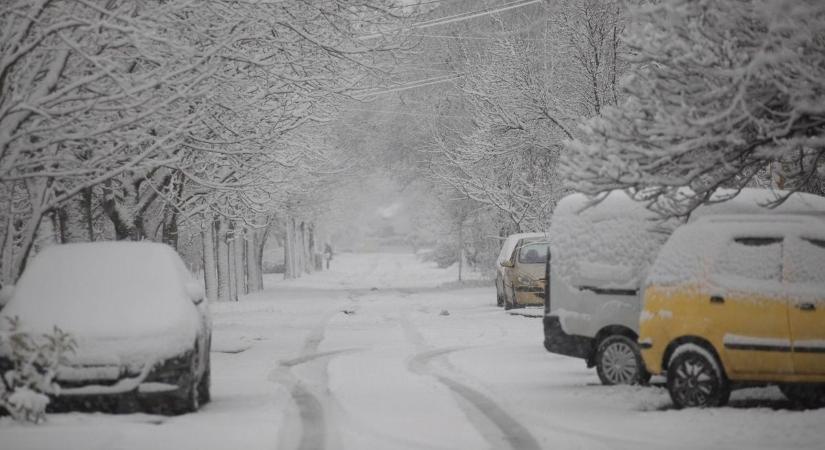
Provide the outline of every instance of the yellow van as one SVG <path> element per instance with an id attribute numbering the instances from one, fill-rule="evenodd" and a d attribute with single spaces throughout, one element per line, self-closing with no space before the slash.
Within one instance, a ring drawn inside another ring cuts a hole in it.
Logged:
<path id="1" fill-rule="evenodd" d="M 654 374 L 666 373 L 669 393 L 676 407 L 717 406 L 726 404 L 731 388 L 756 383 L 775 383 L 790 400 L 808 407 L 825 406 L 825 220 L 822 216 L 740 215 L 736 216 L 708 216 L 677 229 L 664 246 L 651 267 L 644 288 L 644 302 L 640 317 L 639 345 L 647 370 Z"/>

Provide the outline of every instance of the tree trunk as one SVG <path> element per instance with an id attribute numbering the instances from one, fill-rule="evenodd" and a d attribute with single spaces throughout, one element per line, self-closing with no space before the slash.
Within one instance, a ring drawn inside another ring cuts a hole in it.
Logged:
<path id="1" fill-rule="evenodd" d="M 235 279 L 237 296 L 248 294 L 248 289 L 246 277 L 245 257 L 244 253 L 246 248 L 246 236 L 242 227 L 236 226 L 233 242 L 234 242 L 234 255 Z"/>
<path id="2" fill-rule="evenodd" d="M 14 282 L 14 273 L 13 269 L 14 253 L 14 240 L 15 230 L 13 218 L 14 213 L 13 209 L 12 192 L 9 199 L 7 211 L 8 215 L 6 219 L 5 229 L 2 246 L 0 249 L 0 285 L 4 286 Z"/>
<path id="3" fill-rule="evenodd" d="M 202 243 L 204 278 L 206 294 L 209 302 L 214 302 L 218 300 L 218 275 L 215 248 L 214 220 L 211 216 L 207 216 L 203 230 L 201 234 L 202 238 Z"/>
<path id="4" fill-rule="evenodd" d="M 94 227 L 93 194 L 93 188 L 89 187 L 81 191 L 81 208 L 83 219 L 85 223 L 86 230 L 88 241 L 93 242 L 95 239 Z"/>
<path id="5" fill-rule="evenodd" d="M 217 234 L 216 238 L 217 244 L 217 259 L 218 301 L 230 301 L 230 289 L 229 250 L 227 240 L 227 233 L 226 220 L 223 216 L 217 219 Z"/>
<path id="6" fill-rule="evenodd" d="M 458 238 L 458 281 L 462 281 L 462 276 L 464 256 L 463 224 L 463 223 L 459 223 Z"/>
<path id="7" fill-rule="evenodd" d="M 256 243 L 257 244 L 256 253 L 256 264 L 258 268 L 256 282 L 259 290 L 263 290 L 264 286 L 263 281 L 263 257 L 264 251 L 271 227 L 272 219 L 271 217 L 266 219 L 264 228 L 261 229 L 258 235 L 259 237 Z"/>
<path id="8" fill-rule="evenodd" d="M 228 252 L 227 256 L 228 260 L 228 274 L 229 296 L 230 301 L 238 301 L 238 289 L 236 273 L 236 262 L 235 253 L 236 241 L 230 233 L 227 237 L 228 245 Z"/>
<path id="9" fill-rule="evenodd" d="M 285 279 L 292 279 L 297 278 L 299 271 L 298 267 L 299 257 L 299 250 L 297 245 L 296 226 L 294 218 L 288 218 L 286 225 L 286 234 L 284 247 L 285 251 Z"/>
<path id="10" fill-rule="evenodd" d="M 247 229 L 246 252 L 247 280 L 248 292 L 256 292 L 262 290 L 262 268 L 261 259 L 258 254 L 259 248 L 258 241 L 263 233 L 258 229 Z"/>
<path id="11" fill-rule="evenodd" d="M 178 248 L 178 213 L 174 208 L 168 207 L 164 215 L 162 229 L 162 242 L 171 246 L 177 250 Z"/>

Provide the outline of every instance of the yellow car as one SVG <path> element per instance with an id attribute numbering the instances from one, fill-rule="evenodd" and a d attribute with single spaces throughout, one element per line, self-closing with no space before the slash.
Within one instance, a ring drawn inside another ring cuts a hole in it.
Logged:
<path id="1" fill-rule="evenodd" d="M 546 273 L 548 260 L 550 256 L 549 243 L 546 237 L 540 236 L 521 237 L 517 242 L 509 258 L 505 259 L 499 263 L 502 268 L 503 301 L 505 310 L 527 306 L 539 306 L 544 305 L 544 298 L 547 281 Z"/>
<path id="2" fill-rule="evenodd" d="M 639 344 L 646 369 L 653 374 L 666 373 L 669 393 L 676 407 L 717 406 L 726 404 L 732 388 L 755 383 L 775 383 L 790 400 L 808 407 L 825 406 L 825 220 L 820 216 L 708 216 L 677 229 L 662 249 L 650 270 L 645 284 L 643 309 L 640 316 Z"/>

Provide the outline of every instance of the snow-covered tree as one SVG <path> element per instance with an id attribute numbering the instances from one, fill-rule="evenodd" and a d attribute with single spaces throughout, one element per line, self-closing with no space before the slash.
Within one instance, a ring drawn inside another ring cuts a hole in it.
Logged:
<path id="1" fill-rule="evenodd" d="M 617 188 L 633 188 L 639 197 L 650 200 L 661 198 L 667 215 L 685 215 L 710 198 L 719 186 L 741 188 L 761 172 L 779 171 L 775 178 L 788 189 L 804 189 L 822 175 L 825 152 L 825 3 L 815 0 L 748 0 L 733 2 L 690 0 L 662 0 L 635 9 L 626 39 L 632 70 L 623 83 L 620 105 L 602 109 L 602 115 L 588 122 L 580 139 L 572 142 L 565 153 L 564 164 L 565 175 L 575 189 L 593 194 Z"/>
<path id="2" fill-rule="evenodd" d="M 616 81 L 623 66 L 617 56 L 621 49 L 619 35 L 624 25 L 623 9 L 617 1 L 567 0 L 543 8 L 541 17 L 512 23 L 499 19 L 495 22 L 499 36 L 483 47 L 470 43 L 463 47 L 464 75 L 458 83 L 472 121 L 470 126 L 460 127 L 440 125 L 435 135 L 433 170 L 437 177 L 475 200 L 497 208 L 510 219 L 516 230 L 541 229 L 547 225 L 554 204 L 566 191 L 557 169 L 563 141 L 575 137 L 578 125 L 583 119 L 599 113 L 603 107 L 617 102 Z"/>
<path id="3" fill-rule="evenodd" d="M 213 219 L 227 218 L 227 230 L 241 230 L 265 217 L 292 167 L 313 159 L 306 146 L 291 146 L 290 134 L 309 124 L 330 119 L 340 101 L 385 76 L 400 45 L 396 40 L 408 11 L 391 0 L 309 2 L 297 1 L 240 3 L 222 0 L 194 0 L 190 1 L 78 0 L 29 1 L 15 0 L 0 7 L 0 202 L 5 213 L 0 225 L 0 261 L 4 283 L 15 281 L 40 235 L 54 234 L 59 241 L 106 239 L 158 239 L 176 245 L 181 220 L 193 228 L 197 220 L 212 226 Z"/>

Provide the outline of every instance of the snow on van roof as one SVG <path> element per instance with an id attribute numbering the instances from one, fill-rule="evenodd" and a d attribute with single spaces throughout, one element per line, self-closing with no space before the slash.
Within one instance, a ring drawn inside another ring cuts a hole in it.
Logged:
<path id="1" fill-rule="evenodd" d="M 553 211 L 553 219 L 560 217 L 574 215 L 586 215 L 589 220 L 597 220 L 619 216 L 626 216 L 633 215 L 652 218 L 656 217 L 655 213 L 646 209 L 644 203 L 633 199 L 623 190 L 613 190 L 606 194 L 594 197 L 579 193 L 570 194 L 560 200 Z"/>
<path id="2" fill-rule="evenodd" d="M 771 270 L 777 273 L 784 272 L 786 276 L 795 271 L 807 273 L 807 279 L 825 287 L 825 249 L 817 249 L 820 245 L 803 244 L 799 238 L 821 242 L 825 242 L 825 219 L 808 215 L 724 215 L 703 217 L 694 222 L 678 228 L 662 248 L 651 268 L 645 283 L 670 286 L 697 281 L 701 277 L 707 274 L 717 279 L 726 278 L 728 285 L 737 285 L 737 277 L 747 281 L 738 284 L 748 287 L 758 287 L 760 276 L 754 273 L 761 270 Z M 742 244 L 742 248 L 734 249 L 730 247 L 736 238 L 769 239 L 749 246 Z M 735 267 L 731 272 L 735 275 L 714 273 L 728 258 Z M 759 251 L 767 250 L 767 245 L 777 245 L 773 262 Z M 785 248 L 779 252 L 779 241 L 771 243 L 770 238 L 781 239 Z M 714 262 L 716 269 L 708 266 Z"/>
<path id="3" fill-rule="evenodd" d="M 554 211 L 550 232 L 554 272 L 569 284 L 576 286 L 585 279 L 591 282 L 593 277 L 583 271 L 595 263 L 603 269 L 599 272 L 625 275 L 626 279 L 620 280 L 615 276 L 605 279 L 601 287 L 620 287 L 639 286 L 654 258 L 672 230 L 682 223 L 676 220 L 662 222 L 656 213 L 645 208 L 645 203 L 633 200 L 624 190 L 614 190 L 597 199 L 581 194 L 571 194 L 561 200 Z M 762 215 L 798 213 L 818 215 L 825 215 L 825 198 L 810 194 L 794 193 L 784 202 L 772 209 L 765 206 L 788 192 L 763 189 L 745 188 L 733 198 L 719 203 L 701 206 L 691 215 L 691 221 L 710 215 L 731 214 L 758 214 Z M 734 194 L 732 190 L 720 190 L 715 198 L 721 199 Z"/>
<path id="4" fill-rule="evenodd" d="M 754 188 L 743 188 L 740 192 L 730 189 L 718 189 L 711 198 L 720 202 L 700 206 L 691 214 L 691 220 L 707 214 L 769 214 L 773 213 L 790 214 L 825 214 L 825 197 L 807 193 L 797 192 L 792 194 L 788 191 Z M 658 215 L 646 208 L 646 202 L 635 200 L 624 190 L 614 190 L 598 196 L 590 196 L 580 193 L 571 194 L 563 198 L 557 205 L 553 213 L 553 218 L 569 215 L 585 215 L 591 220 L 597 220 L 619 216 L 637 216 L 645 218 L 655 219 Z M 787 195 L 786 200 L 776 206 L 772 205 L 775 201 Z M 688 189 L 682 188 L 683 195 L 690 195 Z"/>
<path id="5" fill-rule="evenodd" d="M 825 197 L 807 193 L 798 192 L 788 195 L 789 191 L 752 188 L 745 188 L 734 197 L 724 201 L 700 206 L 691 216 L 692 220 L 696 218 L 711 214 L 715 215 L 722 214 L 806 214 L 825 215 Z M 736 191 L 724 189 L 716 191 L 715 198 L 725 198 L 733 195 Z M 785 196 L 788 196 L 786 200 L 779 204 L 771 207 L 772 203 Z"/>
<path id="6" fill-rule="evenodd" d="M 99 242 L 92 243 L 56 245 L 47 248 L 37 255 L 25 271 L 16 287 L 12 298 L 2 312 L 5 317 L 19 317 L 23 330 L 49 333 L 55 325 L 81 340 L 132 339 L 178 336 L 189 346 L 194 339 L 198 325 L 198 313 L 184 291 L 188 272 L 174 250 L 163 244 L 143 242 Z M 4 317 L 0 317 L 0 329 L 9 325 Z"/>

